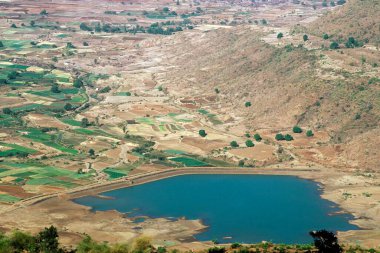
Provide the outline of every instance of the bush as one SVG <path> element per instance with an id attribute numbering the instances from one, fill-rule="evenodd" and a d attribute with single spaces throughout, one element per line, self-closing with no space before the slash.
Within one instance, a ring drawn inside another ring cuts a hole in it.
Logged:
<path id="1" fill-rule="evenodd" d="M 98 92 L 103 93 L 107 93 L 112 90 L 111 89 L 109 86 L 108 86 L 107 86 L 103 88 Z"/>
<path id="2" fill-rule="evenodd" d="M 308 35 L 304 34 L 306 35 L 303 35 L 303 41 L 305 42 L 309 40 Z"/>
<path id="3" fill-rule="evenodd" d="M 232 249 L 240 248 L 242 245 L 240 243 L 234 242 L 236 243 L 232 243 L 231 246 Z"/>
<path id="4" fill-rule="evenodd" d="M 76 88 L 81 88 L 83 86 L 83 82 L 80 78 L 76 78 L 74 81 L 73 86 Z"/>
<path id="5" fill-rule="evenodd" d="M 277 141 L 281 141 L 285 139 L 283 135 L 284 134 L 279 133 L 277 134 L 276 134 L 275 138 Z"/>
<path id="6" fill-rule="evenodd" d="M 312 130 L 307 130 L 306 132 L 306 136 L 309 137 L 315 136 L 314 135 Z"/>
<path id="7" fill-rule="evenodd" d="M 200 130 L 199 131 L 199 135 L 202 137 L 206 137 L 207 135 L 206 131 L 202 129 Z"/>
<path id="8" fill-rule="evenodd" d="M 245 143 L 247 147 L 254 147 L 255 146 L 253 142 L 251 141 L 253 140 L 247 140 Z"/>
<path id="9" fill-rule="evenodd" d="M 68 111 L 72 110 L 73 108 L 73 107 L 70 103 L 66 103 L 64 107 L 65 110 Z"/>
<path id="10" fill-rule="evenodd" d="M 281 32 L 277 34 L 277 39 L 279 39 L 283 38 L 283 33 Z"/>
<path id="11" fill-rule="evenodd" d="M 231 147 L 235 148 L 239 147 L 239 144 L 235 141 L 231 141 L 230 144 Z"/>
<path id="12" fill-rule="evenodd" d="M 325 33 L 324 35 L 323 33 L 323 39 L 325 40 L 329 39 L 329 35 Z"/>
<path id="13" fill-rule="evenodd" d="M 86 128 L 88 125 L 89 127 L 89 120 L 86 118 L 82 118 L 81 123 L 81 127 Z"/>
<path id="14" fill-rule="evenodd" d="M 293 133 L 302 133 L 303 130 L 298 126 L 294 126 L 293 129 Z"/>
<path id="15" fill-rule="evenodd" d="M 245 102 L 245 107 L 250 107 L 252 105 L 251 102 Z"/>
<path id="16" fill-rule="evenodd" d="M 2 41 L 0 41 L 0 48 L 3 48 L 4 46 L 4 45 Z"/>

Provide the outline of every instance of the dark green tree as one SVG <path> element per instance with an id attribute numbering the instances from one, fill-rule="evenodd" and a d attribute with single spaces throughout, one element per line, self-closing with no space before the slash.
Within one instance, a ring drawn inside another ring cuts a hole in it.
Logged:
<path id="1" fill-rule="evenodd" d="M 284 37 L 283 33 L 281 32 L 277 34 L 277 39 L 280 39 Z"/>
<path id="2" fill-rule="evenodd" d="M 42 16 L 47 15 L 48 15 L 48 13 L 45 9 L 41 11 L 40 14 L 40 15 L 44 15 Z"/>
<path id="3" fill-rule="evenodd" d="M 7 115 L 12 114 L 12 110 L 9 108 L 3 108 L 2 110 L 4 114 L 9 114 Z"/>
<path id="4" fill-rule="evenodd" d="M 231 141 L 230 144 L 231 147 L 235 148 L 239 147 L 239 144 L 235 141 Z"/>
<path id="5" fill-rule="evenodd" d="M 66 103 L 64 107 L 65 110 L 68 111 L 72 110 L 73 108 L 72 104 L 68 103 Z"/>
<path id="6" fill-rule="evenodd" d="M 309 233 L 313 238 L 315 247 L 317 248 L 319 253 L 339 253 L 343 252 L 342 247 L 338 244 L 338 240 L 336 236 L 333 232 L 331 232 L 324 230 L 319 230 L 317 231 L 313 231 Z"/>
<path id="7" fill-rule="evenodd" d="M 245 102 L 245 107 L 250 107 L 252 105 L 251 102 Z"/>
<path id="8" fill-rule="evenodd" d="M 90 156 L 94 156 L 95 154 L 95 153 L 94 149 L 89 149 L 89 152 L 88 152 Z"/>
<path id="9" fill-rule="evenodd" d="M 309 137 L 315 136 L 314 135 L 314 134 L 312 130 L 307 130 L 306 132 L 306 136 Z"/>
<path id="10" fill-rule="evenodd" d="M 83 86 L 83 82 L 80 78 L 76 78 L 74 81 L 73 86 L 76 88 L 81 88 Z"/>
<path id="11" fill-rule="evenodd" d="M 247 140 L 245 143 L 247 147 L 254 147 L 255 146 L 252 140 Z"/>
<path id="12" fill-rule="evenodd" d="M 334 43 L 333 41 L 330 45 L 330 49 L 339 49 L 339 44 L 338 43 L 334 41 Z"/>
<path id="13" fill-rule="evenodd" d="M 309 40 L 309 39 L 308 35 L 304 34 L 303 37 L 303 41 L 305 42 Z"/>
<path id="14" fill-rule="evenodd" d="M 297 126 L 294 126 L 293 129 L 293 133 L 302 133 L 302 131 L 303 131 L 301 127 Z"/>
<path id="15" fill-rule="evenodd" d="M 199 131 L 199 135 L 202 137 L 206 137 L 207 135 L 206 131 L 202 129 L 200 130 Z"/>
<path id="16" fill-rule="evenodd" d="M 254 139 L 258 142 L 260 142 L 262 140 L 262 136 L 261 138 L 260 134 L 257 133 L 254 135 Z"/>
<path id="17" fill-rule="evenodd" d="M 284 137 L 284 139 L 287 141 L 291 141 L 295 139 L 289 134 L 286 134 Z"/>
<path id="18" fill-rule="evenodd" d="M 281 141 L 284 140 L 284 135 L 280 133 L 276 134 L 275 138 L 277 141 Z"/>
<path id="19" fill-rule="evenodd" d="M 82 118 L 81 123 L 81 127 L 85 128 L 89 126 L 89 120 L 86 118 Z"/>
<path id="20" fill-rule="evenodd" d="M 51 92 L 54 93 L 60 93 L 61 92 L 59 88 L 58 84 L 54 83 L 51 87 Z"/>
<path id="21" fill-rule="evenodd" d="M 36 236 L 36 244 L 38 245 L 39 251 L 39 252 L 43 252 L 56 253 L 60 252 L 58 240 L 58 234 L 57 229 L 53 226 L 48 227 L 50 228 L 46 228 L 42 231 Z"/>
<path id="22" fill-rule="evenodd" d="M 2 41 L 0 41 L 0 48 L 3 48 L 4 46 L 4 45 Z"/>
<path id="23" fill-rule="evenodd" d="M 329 39 L 329 35 L 325 33 L 324 35 L 323 33 L 323 39 L 325 40 Z"/>

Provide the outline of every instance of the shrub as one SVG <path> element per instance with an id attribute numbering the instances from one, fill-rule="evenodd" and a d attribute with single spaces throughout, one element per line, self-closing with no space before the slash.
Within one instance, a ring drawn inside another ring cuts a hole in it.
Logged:
<path id="1" fill-rule="evenodd" d="M 239 147 L 239 144 L 235 141 L 231 141 L 230 144 L 231 147 L 235 148 Z"/>
<path id="2" fill-rule="evenodd" d="M 293 129 L 293 133 L 302 133 L 303 130 L 298 126 L 294 126 Z"/>
<path id="3" fill-rule="evenodd" d="M 231 246 L 232 249 L 240 248 L 242 245 L 240 243 L 234 242 L 236 243 L 232 243 Z"/>
<path id="4" fill-rule="evenodd" d="M 308 35 L 304 34 L 306 35 L 303 35 L 303 41 L 305 41 L 305 42 L 309 40 Z"/>
<path id="5" fill-rule="evenodd" d="M 226 251 L 227 250 L 223 247 L 212 247 L 214 248 L 210 248 L 206 251 L 209 253 L 225 253 Z"/>
<path id="6" fill-rule="evenodd" d="M 314 134 L 312 130 L 307 130 L 306 132 L 306 136 L 309 137 L 315 136 L 314 135 Z"/>
<path id="7" fill-rule="evenodd" d="M 4 45 L 2 41 L 0 41 L 0 48 L 3 48 L 4 46 Z"/>
<path id="8" fill-rule="evenodd" d="M 325 33 L 324 35 L 323 33 L 323 39 L 325 40 L 329 39 L 329 35 Z"/>
<path id="9" fill-rule="evenodd" d="M 251 141 L 253 140 L 247 140 L 245 143 L 247 147 L 254 147 L 255 146 L 253 142 Z"/>
<path id="10" fill-rule="evenodd" d="M 250 107 L 252 105 L 251 102 L 245 102 L 245 107 Z"/>
<path id="11" fill-rule="evenodd" d="M 206 137 L 207 135 L 206 131 L 202 129 L 200 130 L 199 131 L 199 135 L 202 137 Z"/>
<path id="12" fill-rule="evenodd" d="M 95 153 L 94 149 L 89 149 L 88 153 L 89 153 L 90 156 L 94 156 L 95 154 Z"/>
<path id="13" fill-rule="evenodd" d="M 276 134 L 275 138 L 277 141 L 281 141 L 284 140 L 284 135 L 280 133 Z"/>
<path id="14" fill-rule="evenodd" d="M 89 120 L 86 118 L 82 118 L 81 123 L 81 127 L 86 128 L 88 125 L 89 127 Z"/>
<path id="15" fill-rule="evenodd" d="M 108 86 L 107 86 L 103 88 L 98 92 L 103 93 L 107 93 L 112 89 Z"/>
<path id="16" fill-rule="evenodd" d="M 76 88 L 81 88 L 83 86 L 83 82 L 80 78 L 76 78 L 74 81 L 73 86 Z"/>
<path id="17" fill-rule="evenodd" d="M 283 33 L 281 32 L 277 34 L 277 39 L 279 39 L 283 38 Z"/>

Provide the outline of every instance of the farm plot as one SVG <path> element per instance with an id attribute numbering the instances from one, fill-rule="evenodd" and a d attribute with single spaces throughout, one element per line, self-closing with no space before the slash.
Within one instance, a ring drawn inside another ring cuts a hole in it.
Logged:
<path id="1" fill-rule="evenodd" d="M 26 156 L 30 154 L 34 154 L 38 152 L 39 151 L 32 149 L 17 145 L 18 144 L 12 144 L 8 143 L 0 142 L 0 147 L 7 147 L 8 149 L 0 151 L 0 157 L 7 157 L 11 156 L 24 155 Z"/>
<path id="2" fill-rule="evenodd" d="M 66 153 L 74 154 L 78 154 L 78 151 L 74 149 L 66 147 L 56 142 L 57 139 L 59 139 L 57 134 L 48 134 L 38 129 L 34 128 L 29 128 L 26 130 L 26 134 L 22 134 L 24 135 L 22 136 L 32 140 L 53 148 Z"/>
<path id="3" fill-rule="evenodd" d="M 1 171 L 0 174 L 0 180 L 5 177 L 12 177 L 14 178 L 13 182 L 22 181 L 26 184 L 33 185 L 44 185 L 61 186 L 67 188 L 73 187 L 79 184 L 77 182 L 84 183 L 86 182 L 80 182 L 87 179 L 91 176 L 88 174 L 79 174 L 75 171 L 72 171 L 51 166 L 47 166 L 40 164 L 29 164 L 27 163 L 21 164 L 6 162 L 2 165 L 8 169 Z"/>

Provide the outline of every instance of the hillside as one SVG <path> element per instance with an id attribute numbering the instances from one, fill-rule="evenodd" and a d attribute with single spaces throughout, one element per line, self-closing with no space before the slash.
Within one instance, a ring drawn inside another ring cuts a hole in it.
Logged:
<path id="1" fill-rule="evenodd" d="M 266 44 L 260 40 L 260 35 L 243 27 L 233 31 L 224 29 L 208 32 L 207 36 L 201 35 L 179 35 L 174 44 L 170 44 L 167 61 L 176 66 L 175 70 L 164 74 L 162 83 L 172 95 L 186 97 L 190 94 L 195 100 L 199 100 L 202 107 L 206 107 L 221 118 L 230 121 L 231 129 L 236 128 L 243 134 L 242 124 L 249 130 L 264 130 L 276 132 L 288 129 L 297 124 L 326 133 L 329 137 L 323 145 L 331 146 L 343 145 L 343 152 L 339 152 L 331 164 L 345 165 L 337 160 L 345 161 L 354 166 L 373 168 L 379 167 L 376 151 L 373 147 L 377 141 L 373 136 L 378 136 L 380 108 L 379 99 L 379 82 L 372 77 L 374 69 L 369 65 L 352 71 L 343 66 L 325 67 L 326 61 L 334 62 L 336 57 L 342 57 L 332 51 L 308 50 L 303 47 L 286 46 L 280 48 Z M 352 49 L 344 57 L 343 62 L 348 61 L 356 49 Z M 356 142 L 362 135 L 367 137 L 368 142 Z M 216 96 L 216 102 L 206 102 L 212 96 Z M 252 103 L 251 108 L 243 105 L 248 101 Z M 351 150 L 351 142 L 355 143 L 355 152 Z M 356 160 L 351 160 L 353 152 Z"/>
<path id="2" fill-rule="evenodd" d="M 354 37 L 360 40 L 368 39 L 371 44 L 379 45 L 380 41 L 380 2 L 375 0 L 351 0 L 341 7 L 336 7 L 336 10 L 332 11 L 322 18 L 314 22 L 311 27 L 314 32 L 321 35 L 324 33 L 328 33 L 334 36 L 335 39 L 344 39 L 350 36 Z"/>

